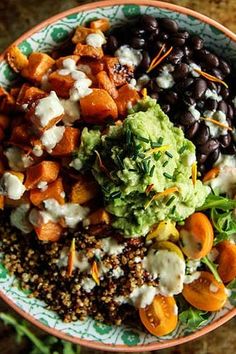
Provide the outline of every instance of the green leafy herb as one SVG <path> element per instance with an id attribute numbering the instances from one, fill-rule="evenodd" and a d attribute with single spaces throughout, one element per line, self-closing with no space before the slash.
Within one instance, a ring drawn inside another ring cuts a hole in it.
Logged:
<path id="1" fill-rule="evenodd" d="M 149 139 L 139 135 L 136 135 L 136 137 L 137 139 L 146 143 L 149 143 Z"/>
<path id="2" fill-rule="evenodd" d="M 174 177 L 169 174 L 165 172 L 163 173 L 164 177 L 166 177 L 167 179 L 171 179 Z"/>
<path id="3" fill-rule="evenodd" d="M 151 177 L 152 177 L 155 169 L 155 165 L 153 165 L 151 169 L 149 174 L 150 176 Z"/>
<path id="4" fill-rule="evenodd" d="M 217 266 L 210 260 L 208 260 L 210 259 L 206 256 L 202 258 L 201 261 L 203 263 L 207 266 L 214 276 L 217 281 L 221 283 L 222 281 L 219 275 L 217 270 Z"/>
<path id="5" fill-rule="evenodd" d="M 227 287 L 227 289 L 231 290 L 230 291 L 229 298 L 230 303 L 234 306 L 236 306 L 236 278 L 230 282 Z"/>
<path id="6" fill-rule="evenodd" d="M 181 154 L 184 152 L 187 147 L 188 146 L 183 145 L 179 150 L 178 153 Z"/>
<path id="7" fill-rule="evenodd" d="M 163 167 L 165 167 L 168 163 L 170 161 L 166 160 L 163 164 Z"/>
<path id="8" fill-rule="evenodd" d="M 188 328 L 188 331 L 192 331 L 197 329 L 207 323 L 210 314 L 209 312 L 205 312 L 197 309 L 191 308 L 188 309 L 184 311 L 179 314 L 179 318 L 180 322 Z"/>
<path id="9" fill-rule="evenodd" d="M 160 159 L 161 155 L 162 155 L 160 151 L 158 153 L 154 154 L 154 158 L 156 162 L 157 161 Z"/>
<path id="10" fill-rule="evenodd" d="M 168 151 L 165 152 L 165 153 L 168 157 L 173 158 L 173 155 Z"/>
<path id="11" fill-rule="evenodd" d="M 176 196 L 172 196 L 166 203 L 166 206 L 168 206 L 174 201 L 175 197 Z"/>
<path id="12" fill-rule="evenodd" d="M 203 211 L 209 209 L 216 208 L 222 210 L 230 210 L 236 207 L 236 200 L 231 199 L 224 197 L 215 195 L 211 193 L 211 194 L 208 195 L 204 203 L 201 207 L 196 210 L 201 211 Z"/>

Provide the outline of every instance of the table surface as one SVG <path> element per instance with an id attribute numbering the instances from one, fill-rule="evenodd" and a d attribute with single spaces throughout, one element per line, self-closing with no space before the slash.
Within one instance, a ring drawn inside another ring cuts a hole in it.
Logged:
<path id="1" fill-rule="evenodd" d="M 36 0 L 0 0 L 0 52 L 6 48 L 10 43 L 31 27 L 45 19 L 55 14 L 79 5 L 90 1 L 62 0 L 40 0 L 40 3 Z M 236 317 L 223 326 L 193 342 L 184 344 L 180 346 L 159 351 L 157 352 L 161 354 L 198 354 L 221 354 L 224 352 L 227 354 L 235 354 L 236 326 Z M 169 2 L 196 10 L 220 22 L 236 33 L 236 0 L 173 0 Z M 5 328 L 0 322 L 0 354 L 14 354 L 27 353 L 24 349 L 24 343 L 21 345 L 15 343 L 13 330 Z M 83 348 L 80 354 L 102 353 Z M 0 311 L 9 311 L 6 305 L 0 302 Z"/>

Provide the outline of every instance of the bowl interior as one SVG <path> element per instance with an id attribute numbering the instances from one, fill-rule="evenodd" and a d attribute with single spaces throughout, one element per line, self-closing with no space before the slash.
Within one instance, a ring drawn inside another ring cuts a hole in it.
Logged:
<path id="1" fill-rule="evenodd" d="M 204 38 L 205 42 L 208 47 L 232 62 L 236 60 L 236 42 L 234 42 L 218 29 L 189 15 L 154 6 L 138 5 L 129 5 L 119 5 L 102 7 L 97 7 L 91 10 L 79 12 L 77 11 L 46 26 L 21 42 L 19 46 L 24 53 L 28 55 L 33 51 L 38 51 L 49 52 L 56 48 L 61 46 L 69 37 L 78 24 L 83 24 L 93 19 L 107 16 L 112 24 L 116 24 L 129 21 L 135 16 L 141 14 L 149 14 L 159 17 L 169 17 L 178 21 L 180 26 L 193 33 L 198 34 Z M 16 279 L 8 274 L 1 262 L 3 255 L 0 254 L 0 291 L 19 308 L 28 313 L 42 324 L 71 336 L 82 339 L 92 341 L 113 345 L 124 345 L 128 346 L 147 345 L 151 343 L 166 342 L 189 335 L 189 331 L 179 324 L 174 332 L 169 335 L 162 338 L 157 338 L 144 332 L 136 326 L 112 326 L 100 323 L 90 318 L 83 322 L 79 321 L 67 324 L 60 320 L 56 314 L 48 310 L 43 302 L 34 298 L 28 298 L 29 293 L 22 290 L 17 284 Z M 7 87 L 11 87 L 17 78 L 17 76 L 4 61 L 0 63 L 0 85 Z M 233 308 L 229 303 L 221 311 L 212 314 L 207 323 L 214 322 L 225 316 Z"/>

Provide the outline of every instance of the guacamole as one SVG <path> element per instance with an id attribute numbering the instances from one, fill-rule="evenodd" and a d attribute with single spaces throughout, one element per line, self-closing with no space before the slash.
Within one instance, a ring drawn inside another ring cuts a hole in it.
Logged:
<path id="1" fill-rule="evenodd" d="M 196 161 L 194 145 L 185 138 L 181 129 L 174 127 L 155 100 L 146 97 L 131 110 L 123 123 L 111 126 L 102 134 L 94 133 L 94 130 L 88 131 L 86 127 L 82 133 L 82 149 L 78 151 L 79 161 L 77 167 L 74 159 L 73 168 L 81 169 L 87 157 L 83 157 L 83 150 L 89 157 L 94 156 L 90 167 L 95 178 L 101 187 L 104 198 L 105 206 L 108 212 L 115 216 L 113 226 L 121 231 L 125 236 L 138 236 L 147 234 L 151 227 L 159 221 L 166 219 L 177 221 L 183 220 L 193 213 L 197 207 L 201 206 L 209 192 L 209 188 L 203 185 L 201 181 L 197 180 L 194 186 L 192 179 L 192 166 Z M 170 192 L 165 195 L 157 194 L 167 190 Z"/>

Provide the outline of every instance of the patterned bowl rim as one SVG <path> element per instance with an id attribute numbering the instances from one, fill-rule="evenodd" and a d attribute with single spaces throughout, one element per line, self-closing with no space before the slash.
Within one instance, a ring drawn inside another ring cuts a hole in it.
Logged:
<path id="1" fill-rule="evenodd" d="M 180 338 L 168 340 L 165 342 L 160 342 L 143 345 L 130 346 L 126 345 L 119 345 L 107 344 L 80 338 L 68 335 L 59 330 L 47 326 L 34 318 L 33 316 L 21 309 L 0 290 L 0 298 L 21 316 L 42 330 L 52 335 L 71 342 L 95 349 L 102 350 L 133 352 L 156 350 L 167 348 L 182 344 L 189 341 L 194 340 L 211 331 L 217 328 L 236 316 L 236 308 L 231 310 L 216 321 L 208 325 L 196 332 Z M 236 34 L 231 31 L 216 21 L 202 14 L 190 9 L 177 5 L 159 1 L 149 0 L 110 0 L 108 1 L 100 1 L 78 6 L 55 15 L 35 26 L 30 30 L 23 34 L 15 41 L 11 44 L 17 45 L 48 25 L 56 22 L 61 19 L 70 15 L 84 11 L 92 10 L 96 8 L 106 7 L 118 5 L 140 5 L 157 7 L 193 17 L 209 25 L 214 27 L 223 33 L 227 37 L 236 42 Z M 4 54 L 7 49 L 0 55 L 0 62 L 4 61 Z"/>

